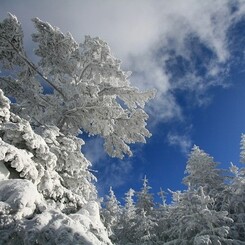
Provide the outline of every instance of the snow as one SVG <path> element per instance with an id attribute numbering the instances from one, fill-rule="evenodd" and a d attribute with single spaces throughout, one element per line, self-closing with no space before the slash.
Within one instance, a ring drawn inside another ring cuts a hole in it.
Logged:
<path id="1" fill-rule="evenodd" d="M 101 223 L 100 215 L 99 206 L 97 202 L 95 201 L 90 201 L 80 210 L 75 214 L 68 215 L 73 219 L 73 220 L 78 222 L 85 229 L 87 234 L 91 233 L 90 237 L 92 235 L 91 231 L 97 235 L 99 239 L 99 243 L 95 243 L 95 240 L 93 244 L 102 244 L 101 241 L 105 241 L 104 245 L 105 244 L 111 244 L 110 239 L 109 241 L 108 235 L 102 222 Z"/>
<path id="2" fill-rule="evenodd" d="M 212 243 L 210 239 L 210 236 L 208 235 L 202 235 L 204 236 L 199 236 L 194 239 L 194 245 L 211 245 Z"/>
<path id="3" fill-rule="evenodd" d="M 28 244 L 34 244 L 35 241 L 42 245 L 54 244 L 65 245 L 81 244 L 88 245 L 110 245 L 111 243 L 108 238 L 102 223 L 95 220 L 92 220 L 85 215 L 81 214 L 66 215 L 57 210 L 51 209 L 52 210 L 47 210 L 40 214 L 35 217 L 34 219 L 26 221 L 25 226 L 25 232 L 23 235 L 26 242 L 28 241 L 27 245 Z M 95 223 L 98 225 L 93 225 Z"/>
<path id="4" fill-rule="evenodd" d="M 100 219 L 99 208 L 99 204 L 94 201 L 89 202 L 80 210 L 77 213 L 68 215 L 61 212 L 61 210 L 49 208 L 47 204 L 40 193 L 38 193 L 36 186 L 30 181 L 23 179 L 11 179 L 0 181 L 0 212 L 2 221 L 1 222 L 0 227 L 3 233 L 3 237 L 0 237 L 0 244 L 4 244 L 8 242 L 10 238 L 14 233 L 18 237 L 26 244 L 35 244 L 36 242 L 41 245 L 55 244 L 64 245 L 80 244 L 91 245 L 111 245 L 111 244 L 104 226 Z M 11 240 L 11 244 L 15 245 L 19 244 L 20 239 Z"/>
<path id="5" fill-rule="evenodd" d="M 0 181 L 0 213 L 4 215 L 10 214 L 12 215 L 14 214 L 16 218 L 20 218 L 27 217 L 33 214 L 36 209 L 40 206 L 41 207 L 42 200 L 42 196 L 38 192 L 35 185 L 31 182 L 27 180 L 19 179 L 12 179 L 8 180 L 4 180 Z"/>
<path id="6" fill-rule="evenodd" d="M 0 180 L 4 180 L 9 178 L 10 173 L 4 164 L 1 162 L 0 165 Z"/>

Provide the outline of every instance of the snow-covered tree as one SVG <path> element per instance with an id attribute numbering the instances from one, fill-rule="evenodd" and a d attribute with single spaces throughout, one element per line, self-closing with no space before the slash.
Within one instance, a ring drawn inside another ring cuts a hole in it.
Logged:
<path id="1" fill-rule="evenodd" d="M 67 188 L 70 192 L 75 194 L 76 196 L 83 197 L 85 201 L 94 200 L 97 198 L 97 194 L 96 189 L 93 183 L 96 179 L 93 175 L 89 170 L 91 164 L 84 156 L 81 152 L 82 145 L 85 144 L 83 140 L 71 135 L 66 136 L 60 132 L 57 127 L 47 126 L 49 127 L 39 127 L 37 131 L 42 136 L 49 148 L 51 152 L 55 154 L 57 161 L 55 169 L 61 179 L 62 185 Z M 69 205 L 71 209 L 75 203 L 76 207 L 80 207 L 74 199 Z"/>
<path id="2" fill-rule="evenodd" d="M 245 134 L 243 134 L 241 135 L 240 150 L 240 161 L 241 163 L 245 163 Z"/>
<path id="3" fill-rule="evenodd" d="M 171 206 L 169 212 L 169 222 L 170 220 L 169 230 L 163 231 L 168 240 L 163 244 L 205 244 L 201 241 L 206 240 L 211 242 L 206 244 L 227 244 L 232 241 L 227 238 L 229 231 L 229 226 L 233 221 L 228 217 L 228 212 L 224 211 L 220 211 L 218 212 L 212 209 L 212 203 L 215 201 L 207 195 L 206 196 L 202 187 L 197 190 L 192 190 L 190 189 L 184 192 L 172 192 L 174 202 Z"/>
<path id="4" fill-rule="evenodd" d="M 166 199 L 167 192 L 163 191 L 161 187 L 159 192 L 158 193 L 161 201 L 162 202 L 157 205 L 155 205 L 155 207 L 153 211 L 153 216 L 155 220 L 156 225 L 155 226 L 155 232 L 156 240 L 157 240 L 159 244 L 165 242 L 163 241 L 167 241 L 168 237 L 167 231 L 168 231 L 172 221 L 171 222 L 171 218 L 169 214 L 169 209 L 170 205 L 167 204 Z"/>
<path id="5" fill-rule="evenodd" d="M 125 204 L 123 213 L 124 219 L 128 221 L 130 220 L 134 220 L 136 215 L 136 210 L 135 203 L 133 199 L 133 198 L 135 194 L 135 192 L 131 187 L 125 195 Z"/>
<path id="6" fill-rule="evenodd" d="M 221 191 L 223 187 L 224 179 L 222 175 L 222 171 L 221 170 L 217 168 L 217 164 L 218 163 L 214 162 L 213 157 L 210 156 L 202 150 L 197 146 L 194 146 L 192 149 L 188 159 L 185 173 L 188 175 L 183 179 L 183 183 L 187 185 L 190 189 L 198 189 L 199 187 L 203 187 L 204 191 L 211 196 L 217 194 L 217 192 Z"/>
<path id="7" fill-rule="evenodd" d="M 119 225 L 115 228 L 115 232 L 116 236 L 115 243 L 120 245 L 127 244 L 134 244 L 135 240 L 135 233 L 136 215 L 136 210 L 135 203 L 133 199 L 135 192 L 131 187 L 128 192 L 125 195 L 125 204 L 122 210 L 121 216 L 119 221 Z"/>
<path id="8" fill-rule="evenodd" d="M 136 204 L 134 200 L 135 191 L 131 188 L 125 195 L 125 204 L 122 210 L 118 226 L 115 229 L 115 233 L 116 237 L 115 242 L 117 244 L 155 244 L 156 240 L 156 227 L 157 225 L 155 217 L 153 215 L 153 209 L 154 203 L 152 194 L 148 190 L 152 188 L 148 185 L 148 181 L 145 176 L 143 180 L 143 186 L 140 192 L 136 192 L 137 198 Z"/>
<path id="9" fill-rule="evenodd" d="M 0 25 L 0 61 L 4 72 L 0 79 L 0 84 L 6 95 L 16 98 L 15 110 L 18 114 L 27 119 L 37 126 L 49 124 L 57 126 L 64 135 L 86 132 L 91 135 L 99 135 L 105 139 L 104 147 L 110 156 L 122 158 L 126 154 L 131 155 L 132 153 L 128 145 L 137 142 L 145 142 L 145 138 L 150 136 L 149 130 L 145 129 L 147 116 L 143 109 L 146 101 L 153 97 L 154 91 L 141 92 L 136 88 L 131 86 L 128 78 L 129 74 L 121 70 L 120 61 L 112 56 L 109 46 L 100 39 L 87 36 L 82 44 L 78 44 L 69 33 L 65 35 L 57 28 L 37 18 L 33 19 L 37 31 L 32 36 L 33 41 L 38 45 L 35 53 L 39 58 L 38 66 L 34 64 L 27 56 L 23 46 L 23 32 L 20 24 L 15 16 L 9 15 Z M 53 92 L 48 94 L 43 93 L 42 83 L 49 85 Z"/>
<path id="10" fill-rule="evenodd" d="M 156 228 L 157 224 L 151 215 L 147 215 L 146 211 L 145 211 L 142 209 L 140 213 L 136 216 L 135 225 L 135 229 L 134 227 L 135 232 L 134 236 L 135 242 L 133 243 L 138 244 L 147 245 L 156 244 Z"/>
<path id="11" fill-rule="evenodd" d="M 140 191 L 138 192 L 137 193 L 137 203 L 136 201 L 137 212 L 141 213 L 142 211 L 146 212 L 147 215 L 150 214 L 152 209 L 153 209 L 154 205 L 153 195 L 149 191 L 151 188 L 148 183 L 148 178 L 147 180 L 146 175 L 143 180 L 143 185 Z"/>
<path id="12" fill-rule="evenodd" d="M 230 170 L 233 175 L 233 176 L 232 180 L 230 184 L 227 188 L 228 189 L 227 194 L 227 208 L 229 212 L 230 217 L 234 220 L 234 222 L 231 228 L 231 235 L 234 240 L 239 241 L 245 241 L 245 168 L 243 167 L 240 168 L 235 165 L 231 163 Z M 240 160 L 244 165 L 245 161 L 244 155 L 245 145 L 245 136 L 243 133 L 241 139 L 241 145 Z"/>
<path id="13" fill-rule="evenodd" d="M 33 131 L 28 121 L 10 112 L 10 101 L 4 95 L 0 89 L 0 164 L 1 168 L 0 183 L 0 244 L 74 244 L 78 243 L 93 244 L 110 244 L 106 231 L 100 220 L 99 211 L 99 206 L 96 200 L 96 193 L 94 185 L 90 179 L 92 177 L 87 168 L 88 162 L 81 161 L 77 166 L 82 169 L 77 171 L 81 179 L 76 188 L 69 182 L 65 173 L 69 174 L 74 170 L 67 160 L 67 169 L 70 165 L 70 172 L 64 170 L 63 175 L 58 174 L 65 158 L 59 155 L 62 148 L 57 152 L 53 149 L 51 139 L 55 140 L 55 138 L 59 135 L 57 131 L 53 131 L 49 127 L 49 138 L 45 129 L 43 137 Z M 71 161 L 75 150 L 70 150 L 70 156 L 67 150 L 65 151 L 69 157 L 67 159 Z M 80 159 L 82 155 L 73 159 L 74 163 Z M 60 145 L 56 142 L 57 147 Z"/>
<path id="14" fill-rule="evenodd" d="M 100 206 L 98 202 L 96 189 L 94 185 L 95 178 L 90 171 L 91 164 L 81 152 L 83 141 L 76 136 L 84 132 L 90 135 L 98 135 L 105 139 L 104 147 L 110 156 L 122 158 L 125 154 L 132 155 L 129 144 L 137 142 L 145 142 L 145 138 L 151 135 L 145 127 L 148 116 L 143 109 L 146 102 L 153 97 L 154 92 L 150 91 L 142 92 L 131 86 L 128 79 L 129 73 L 122 71 L 120 67 L 120 61 L 113 57 L 107 43 L 98 38 L 85 37 L 85 41 L 81 44 L 77 43 L 70 34 L 64 34 L 57 28 L 37 18 L 33 19 L 36 30 L 31 39 L 37 44 L 35 53 L 38 57 L 37 65 L 28 57 L 23 44 L 23 33 L 21 25 L 15 16 L 10 15 L 0 23 L 0 65 L 1 69 L 0 82 L 0 147 L 0 243 L 7 244 L 111 244 L 106 230 L 100 219 Z M 14 102 L 10 107 L 10 102 L 5 96 L 9 97 Z"/>
<path id="15" fill-rule="evenodd" d="M 163 191 L 161 187 L 159 193 L 158 191 L 158 196 L 159 196 L 161 200 L 160 207 L 165 208 L 166 206 L 166 198 L 167 192 Z"/>
<path id="16" fill-rule="evenodd" d="M 229 215 L 234 221 L 233 225 L 231 227 L 231 236 L 234 240 L 235 241 L 245 241 L 245 173 L 244 169 L 240 169 L 236 166 L 232 164 L 230 168 L 231 172 L 235 175 L 234 176 L 231 183 L 227 188 L 226 198 L 227 200 L 227 210 L 229 211 Z"/>
<path id="17" fill-rule="evenodd" d="M 110 186 L 109 195 L 104 198 L 106 199 L 103 204 L 104 208 L 102 210 L 103 221 L 108 231 L 109 235 L 111 238 L 113 240 L 115 236 L 114 228 L 115 228 L 119 225 L 121 212 L 121 207 L 120 203 L 117 199 L 112 188 Z"/>

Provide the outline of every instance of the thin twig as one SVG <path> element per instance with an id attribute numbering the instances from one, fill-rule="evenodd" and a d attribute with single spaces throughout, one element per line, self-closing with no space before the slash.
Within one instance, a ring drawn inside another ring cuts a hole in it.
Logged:
<path id="1" fill-rule="evenodd" d="M 61 94 L 64 99 L 65 99 L 65 96 L 61 90 L 55 85 L 40 72 L 37 67 L 22 54 L 8 39 L 0 35 L 0 39 L 1 38 L 8 42 L 8 44 L 10 44 L 13 49 L 26 64 L 28 65 L 40 76 L 51 86 L 59 93 Z"/>

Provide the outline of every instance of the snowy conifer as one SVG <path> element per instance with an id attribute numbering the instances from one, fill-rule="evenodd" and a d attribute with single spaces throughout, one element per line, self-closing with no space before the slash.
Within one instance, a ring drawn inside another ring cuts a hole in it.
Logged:
<path id="1" fill-rule="evenodd" d="M 145 211 L 147 215 L 150 214 L 152 209 L 153 209 L 154 205 L 153 195 L 148 191 L 151 189 L 151 188 L 148 183 L 148 178 L 147 180 L 146 175 L 143 180 L 143 185 L 140 191 L 138 192 L 137 193 L 137 199 L 136 206 L 139 213 L 140 213 L 143 211 Z"/>
<path id="2" fill-rule="evenodd" d="M 114 229 L 117 229 L 118 225 L 119 226 L 121 211 L 120 203 L 117 199 L 112 188 L 110 186 L 109 195 L 105 197 L 106 199 L 104 202 L 104 207 L 102 210 L 103 221 L 108 231 L 111 240 L 115 240 L 115 234 Z"/>
<path id="3" fill-rule="evenodd" d="M 188 175 L 183 179 L 183 183 L 193 190 L 193 189 L 197 189 L 202 186 L 204 190 L 207 194 L 211 195 L 215 195 L 224 188 L 223 187 L 224 178 L 222 175 L 222 171 L 219 169 L 217 169 L 217 164 L 218 163 L 214 162 L 213 157 L 210 156 L 202 150 L 197 146 L 194 146 L 190 154 L 188 159 L 185 173 Z"/>
<path id="4" fill-rule="evenodd" d="M 233 225 L 231 227 L 231 236 L 234 240 L 235 241 L 245 241 L 245 168 L 239 168 L 231 163 L 230 171 L 232 172 L 233 176 L 232 180 L 230 184 L 227 188 L 228 189 L 227 200 L 227 208 L 229 212 L 230 216 L 234 221 Z M 244 135 L 242 135 L 241 144 L 242 145 L 244 145 Z M 241 146 L 241 159 L 244 150 Z"/>
<path id="5" fill-rule="evenodd" d="M 23 39 L 23 31 L 20 23 L 14 15 L 10 15 L 0 23 L 0 64 L 1 68 L 0 85 L 6 96 L 13 98 L 15 102 L 10 106 L 9 101 L 0 90 L 0 185 L 1 217 L 4 221 L 1 225 L 0 242 L 14 244 L 22 242 L 26 244 L 111 244 L 105 229 L 100 220 L 99 208 L 96 190 L 94 183 L 95 178 L 89 171 L 91 165 L 81 152 L 81 148 L 84 142 L 76 136 L 83 131 L 91 135 L 100 135 L 105 141 L 104 146 L 109 155 L 122 158 L 125 154 L 132 155 L 129 144 L 137 142 L 145 142 L 145 138 L 151 135 L 145 127 L 148 116 L 143 109 L 145 104 L 155 93 L 151 91 L 142 92 L 131 86 L 128 78 L 129 74 L 121 70 L 119 61 L 113 57 L 107 43 L 98 38 L 92 38 L 87 36 L 82 44 L 78 44 L 69 33 L 65 35 L 57 28 L 37 18 L 33 19 L 36 30 L 31 39 L 38 45 L 34 53 L 39 57 L 37 65 L 31 61 L 24 50 Z M 33 200 L 25 202 L 21 195 L 30 190 L 33 192 Z M 23 190 L 14 187 L 12 192 L 6 192 L 7 187 L 19 183 L 23 183 Z M 7 198 L 20 196 L 17 203 L 12 202 Z M 48 86 L 49 92 L 45 91 L 43 85 Z"/>
<path id="6" fill-rule="evenodd" d="M 134 235 L 135 239 L 135 244 L 139 244 L 146 245 L 156 244 L 156 231 L 157 223 L 153 219 L 151 215 L 147 215 L 143 208 L 141 212 L 137 214 L 135 224 L 135 229 L 134 227 L 135 233 Z"/>
<path id="7" fill-rule="evenodd" d="M 241 138 L 240 147 L 240 161 L 241 163 L 245 163 L 245 134 L 242 134 Z"/>
<path id="8" fill-rule="evenodd" d="M 128 145 L 137 142 L 145 142 L 145 138 L 150 136 L 149 130 L 145 129 L 147 116 L 143 109 L 146 101 L 153 97 L 154 91 L 142 92 L 131 86 L 128 77 L 128 73 L 122 71 L 120 67 L 120 61 L 114 58 L 107 43 L 98 38 L 86 37 L 84 43 L 79 45 L 69 33 L 65 35 L 57 28 L 37 18 L 33 19 L 36 31 L 32 36 L 33 40 L 38 46 L 34 53 L 39 57 L 38 67 L 26 56 L 23 45 L 23 32 L 20 24 L 15 16 L 10 15 L 0 24 L 0 61 L 4 70 L 9 75 L 0 77 L 0 84 L 6 95 L 16 99 L 15 109 L 16 113 L 29 120 L 37 126 L 46 124 L 58 126 L 61 133 L 74 135 L 82 131 L 92 135 L 99 135 L 105 139 L 104 147 L 110 156 L 122 158 L 126 154 L 131 155 L 132 153 Z M 48 84 L 53 93 L 49 94 L 43 94 L 42 82 Z"/>
<path id="9" fill-rule="evenodd" d="M 135 240 L 135 234 L 136 214 L 136 209 L 135 204 L 133 199 L 135 192 L 133 189 L 129 189 L 129 190 L 125 195 L 125 204 L 122 210 L 122 211 L 119 224 L 116 228 L 115 230 L 116 238 L 116 244 L 121 244 L 119 245 L 128 244 L 134 244 Z"/>
<path id="10" fill-rule="evenodd" d="M 164 231 L 168 240 L 163 244 L 203 244 L 198 242 L 202 240 L 204 236 L 212 242 L 211 244 L 229 244 L 230 240 L 227 238 L 229 233 L 229 226 L 234 221 L 227 217 L 228 212 L 224 211 L 220 211 L 218 212 L 212 209 L 212 203 L 215 201 L 207 195 L 206 196 L 202 187 L 197 190 L 188 190 L 182 193 L 180 192 L 173 192 L 174 204 L 171 205 L 169 214 L 170 216 L 171 223 L 168 231 Z"/>

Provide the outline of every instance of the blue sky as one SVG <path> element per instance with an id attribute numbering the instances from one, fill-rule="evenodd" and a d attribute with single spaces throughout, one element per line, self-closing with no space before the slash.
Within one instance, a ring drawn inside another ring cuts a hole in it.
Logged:
<path id="1" fill-rule="evenodd" d="M 65 32 L 70 32 L 78 42 L 83 40 L 84 35 L 98 36 L 108 42 L 115 56 L 122 60 L 123 69 L 132 71 L 131 82 L 142 89 L 156 88 L 158 92 L 156 98 L 147 106 L 147 111 L 150 116 L 148 126 L 152 134 L 146 145 L 138 144 L 133 146 L 134 156 L 123 160 L 111 159 L 104 153 L 101 140 L 97 138 L 90 138 L 84 148 L 85 155 L 93 162 L 93 168 L 98 171 L 98 188 L 101 195 L 105 194 L 111 185 L 119 198 L 131 187 L 137 190 L 141 185 L 141 180 L 146 174 L 155 194 L 160 188 L 176 190 L 183 188 L 182 181 L 188 154 L 194 143 L 214 157 L 216 161 L 221 162 L 221 167 L 228 168 L 230 161 L 237 164 L 239 160 L 239 145 L 241 132 L 245 132 L 245 119 L 243 106 L 245 101 L 244 65 L 245 37 L 245 2 L 241 0 L 208 0 L 204 1 L 194 0 L 181 1 L 153 0 L 118 1 L 110 0 L 101 1 L 97 0 L 75 0 L 71 1 L 59 0 L 45 0 L 41 1 L 21 0 L 0 0 L 0 15 L 1 19 L 5 18 L 8 12 L 15 14 L 22 23 L 25 34 L 25 43 L 29 57 L 34 58 L 31 52 L 33 48 L 30 37 L 33 28 L 30 19 L 34 17 L 38 17 L 58 27 Z"/>

